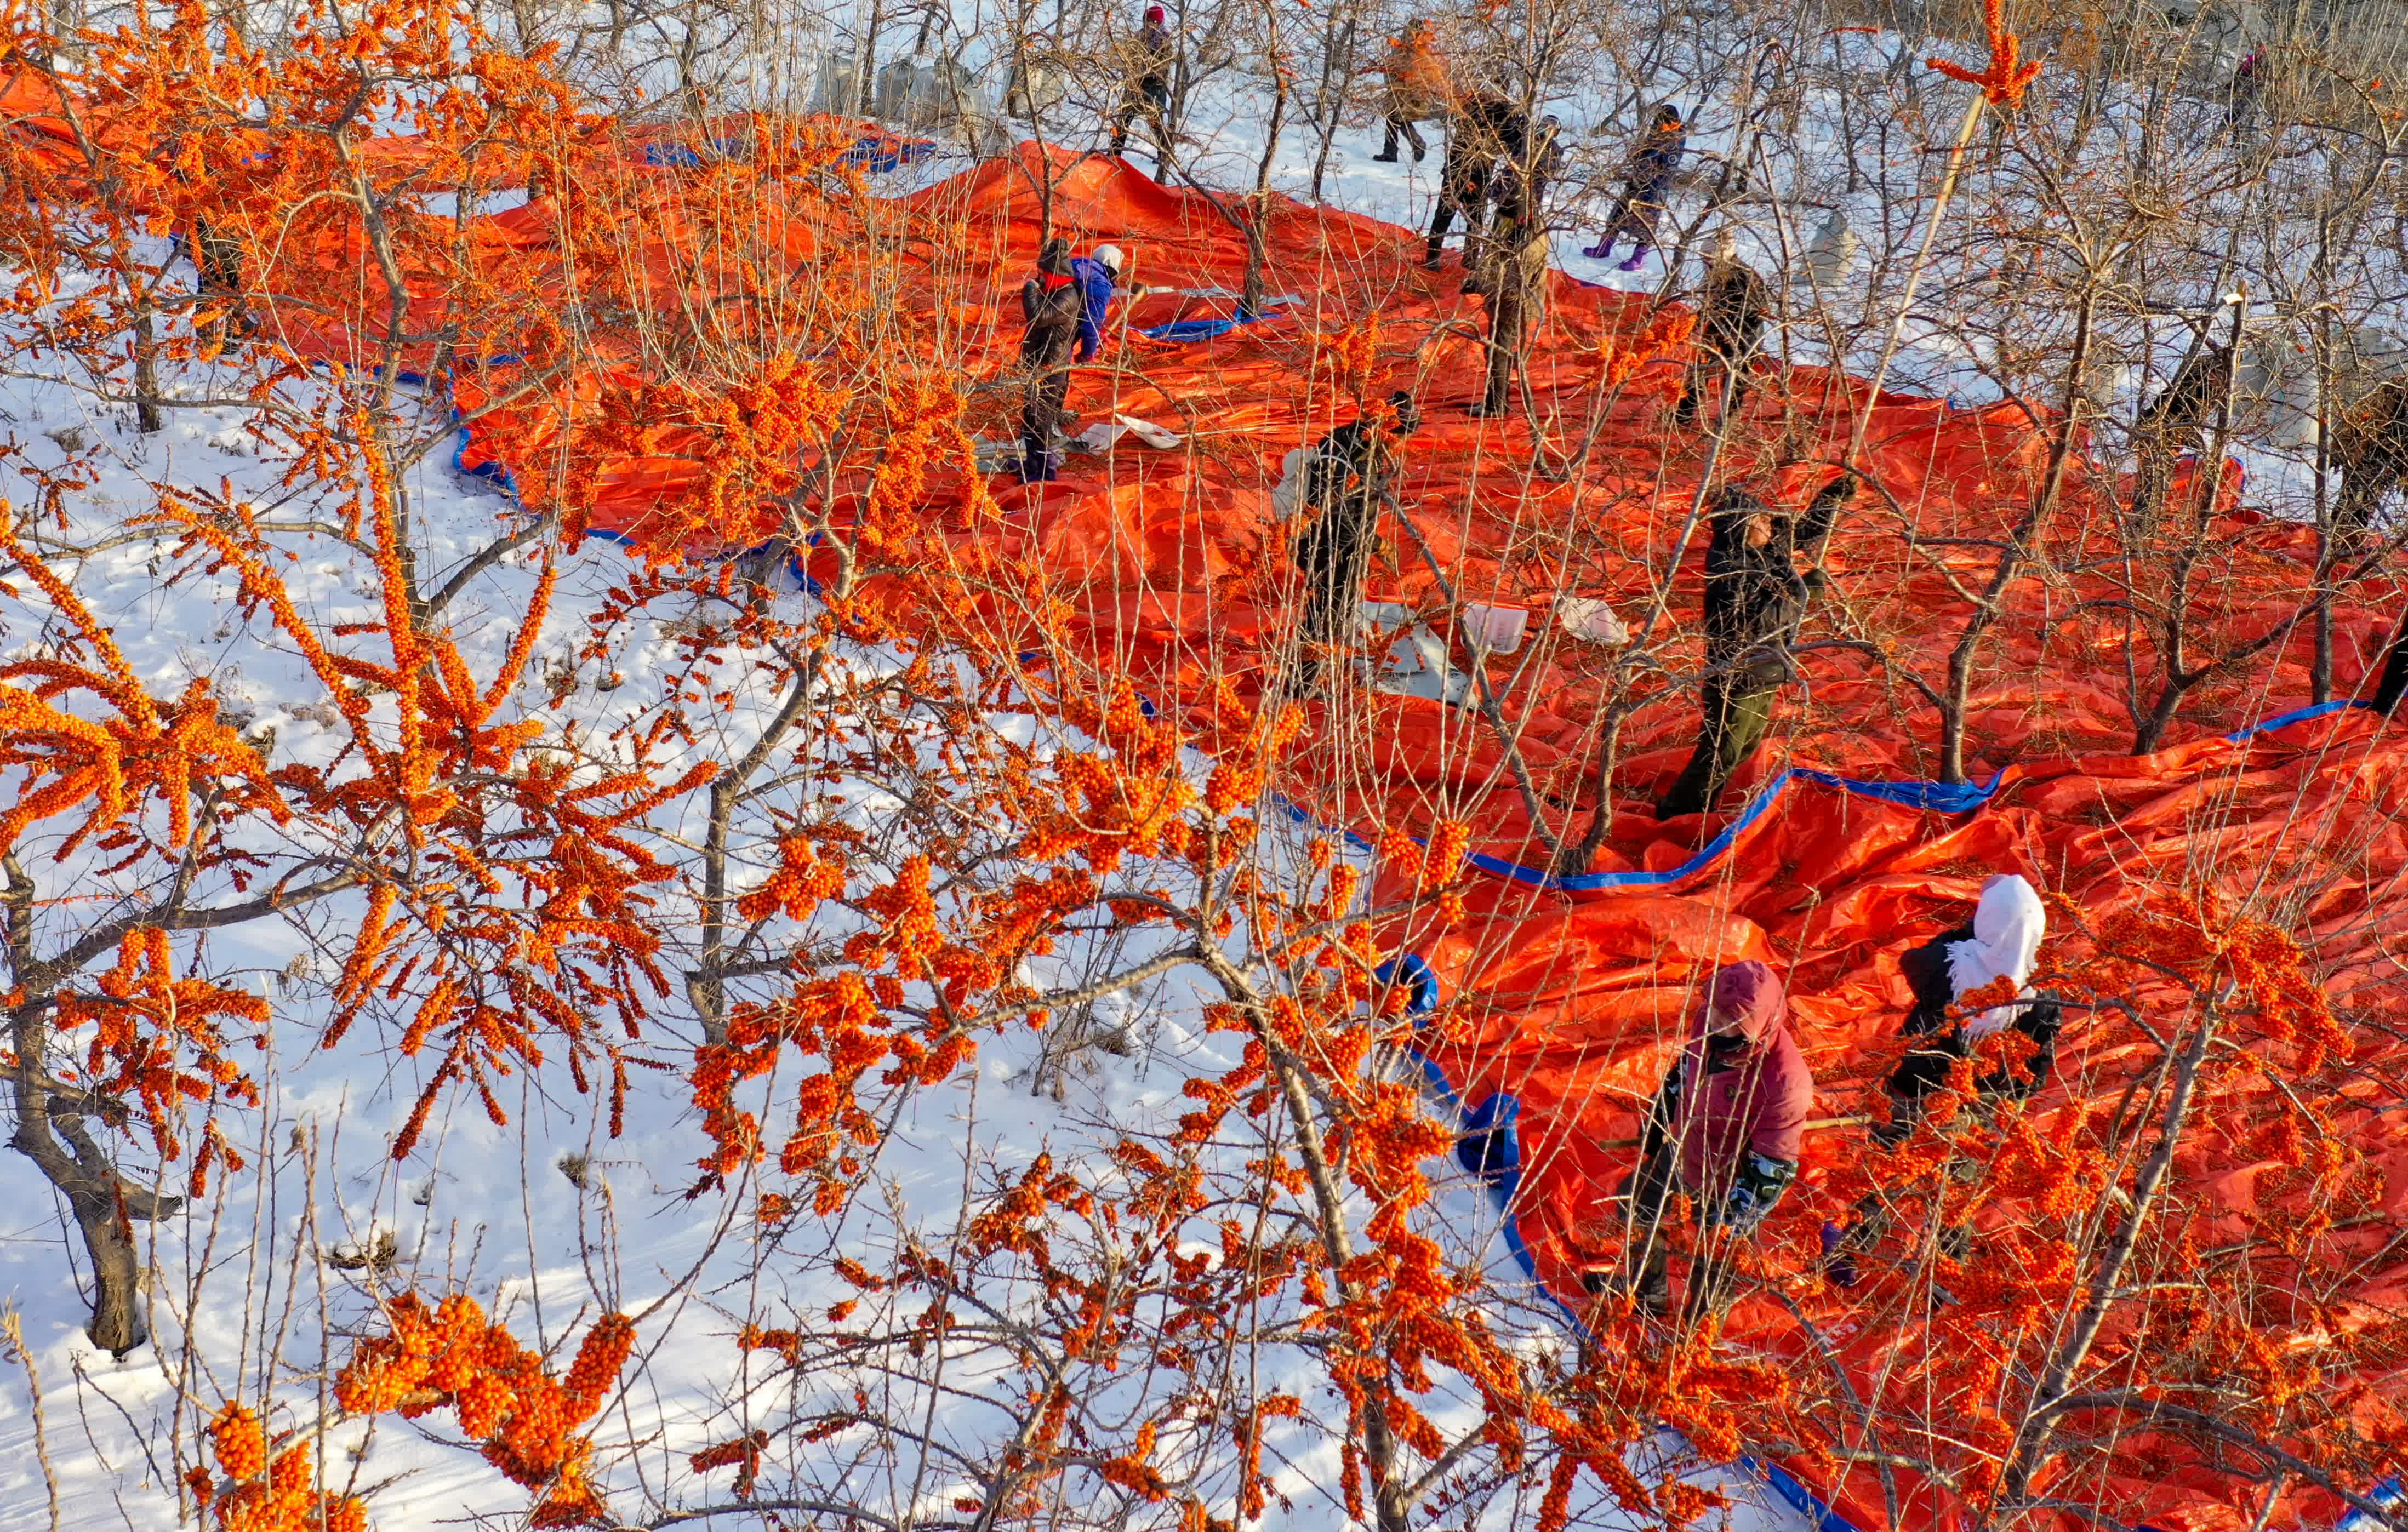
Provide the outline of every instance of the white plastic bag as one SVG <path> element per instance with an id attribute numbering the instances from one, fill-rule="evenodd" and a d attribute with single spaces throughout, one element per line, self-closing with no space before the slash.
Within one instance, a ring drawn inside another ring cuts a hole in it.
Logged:
<path id="1" fill-rule="evenodd" d="M 1526 609 L 1469 603 L 1463 608 L 1458 626 L 1467 645 L 1476 651 L 1502 655 L 1512 655 L 1521 646 L 1528 627 L 1530 614 Z"/>
<path id="2" fill-rule="evenodd" d="M 1181 435 L 1153 422 L 1126 415 L 1116 415 L 1112 418 L 1124 429 L 1147 446 L 1158 450 L 1166 451 L 1178 447 L 1184 439 Z"/>
<path id="3" fill-rule="evenodd" d="M 1069 439 L 1082 451 L 1099 455 L 1106 451 L 1125 435 L 1133 436 L 1144 445 L 1160 451 L 1178 447 L 1184 438 L 1179 435 L 1148 422 L 1125 415 L 1115 415 L 1110 419 L 1094 422 Z"/>
<path id="4" fill-rule="evenodd" d="M 1630 634 L 1608 603 L 1601 599 L 1565 596 L 1557 599 L 1553 607 L 1556 620 L 1564 630 L 1574 637 L 1608 646 L 1617 646 L 1629 642 Z"/>
<path id="5" fill-rule="evenodd" d="M 1462 706 L 1474 690 L 1470 676 L 1454 670 L 1445 639 L 1424 624 L 1413 623 L 1396 635 L 1371 683 L 1383 693 L 1438 701 L 1449 707 Z M 1391 630 L 1408 623 L 1413 609 L 1396 603 L 1364 602 L 1357 608 L 1359 630 Z"/>

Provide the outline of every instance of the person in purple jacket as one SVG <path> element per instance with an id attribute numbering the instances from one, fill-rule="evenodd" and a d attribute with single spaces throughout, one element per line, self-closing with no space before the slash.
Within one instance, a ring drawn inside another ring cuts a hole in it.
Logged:
<path id="1" fill-rule="evenodd" d="M 1070 271 L 1080 291 L 1082 306 L 1077 333 L 1076 361 L 1082 364 L 1092 361 L 1099 350 L 1116 284 L 1124 265 L 1124 254 L 1117 246 L 1107 244 L 1070 263 Z"/>
<path id="2" fill-rule="evenodd" d="M 1667 102 L 1656 108 L 1650 129 L 1634 148 L 1626 168 L 1626 187 L 1611 214 L 1603 239 L 1583 252 L 1593 259 L 1609 259 L 1617 241 L 1627 235 L 1636 240 L 1632 254 L 1617 266 L 1621 271 L 1637 271 L 1656 240 L 1656 225 L 1685 155 L 1685 125 L 1676 106 Z"/>
<path id="3" fill-rule="evenodd" d="M 1676 1191 L 1691 1197 L 1700 1225 L 1752 1236 L 1796 1175 L 1813 1094 L 1813 1078 L 1789 1027 L 1784 986 L 1765 963 L 1750 960 L 1718 967 L 1706 985 L 1684 1044 L 1649 1110 L 1641 1167 L 1624 1185 L 1635 1276 L 1628 1290 L 1641 1310 L 1661 1317 L 1670 1314 L 1669 1241 L 1663 1223 Z M 1723 1305 L 1733 1270 L 1727 1259 L 1698 1264 L 1684 1294 L 1684 1316 L 1693 1320 Z M 1595 1271 L 1585 1280 L 1600 1292 L 1612 1279 Z"/>

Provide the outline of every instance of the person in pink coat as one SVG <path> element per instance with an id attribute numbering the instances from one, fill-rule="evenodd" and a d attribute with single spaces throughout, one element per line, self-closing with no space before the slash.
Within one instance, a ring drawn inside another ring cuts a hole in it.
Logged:
<path id="1" fill-rule="evenodd" d="M 1767 965 L 1751 959 L 1719 967 L 1705 985 L 1684 1044 L 1650 1107 L 1641 1168 L 1626 1182 L 1634 1298 L 1642 1310 L 1660 1316 L 1670 1313 L 1669 1241 L 1662 1224 L 1675 1191 L 1690 1197 L 1700 1225 L 1752 1236 L 1795 1176 L 1813 1096 L 1813 1080 L 1788 1025 L 1784 986 Z M 1721 1305 L 1729 1286 L 1730 1267 L 1725 1260 L 1713 1272 L 1693 1271 L 1684 1309 L 1693 1318 Z M 1605 1274 L 1593 1273 L 1591 1287 L 1602 1287 Z"/>

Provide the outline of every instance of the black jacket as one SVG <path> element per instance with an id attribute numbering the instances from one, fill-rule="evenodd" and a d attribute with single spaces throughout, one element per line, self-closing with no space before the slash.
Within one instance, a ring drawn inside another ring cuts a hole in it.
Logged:
<path id="1" fill-rule="evenodd" d="M 1356 561 L 1368 556 L 1370 536 L 1398 462 L 1398 442 L 1369 420 L 1360 419 L 1333 430 L 1314 450 L 1306 465 L 1302 497 L 1316 512 L 1296 546 L 1299 564 L 1309 568 Z"/>
<path id="2" fill-rule="evenodd" d="M 1021 366 L 1031 369 L 1056 369 L 1070 361 L 1084 311 L 1084 297 L 1077 281 L 1068 269 L 1066 256 L 1054 265 L 1048 264 L 1057 252 L 1050 244 L 1037 272 L 1025 282 L 1019 296 L 1026 326 L 1020 351 Z"/>
<path id="3" fill-rule="evenodd" d="M 1740 262 L 1717 260 L 1710 266 L 1699 299 L 1699 341 L 1704 350 L 1732 365 L 1743 364 L 1756 352 L 1768 319 L 1769 300 L 1766 282 L 1756 271 Z"/>
<path id="4" fill-rule="evenodd" d="M 1943 1084 L 1953 1065 L 1971 1054 L 1971 1044 L 1947 1013 L 1956 997 L 1946 950 L 1951 944 L 1973 939 L 1974 928 L 1969 923 L 1942 934 L 1901 954 L 1900 967 L 1915 998 L 1903 1024 L 1906 1035 L 1923 1041 L 1900 1062 L 1889 1081 L 1890 1092 L 1903 1102 L 1917 1103 Z M 2012 1025 L 2038 1047 L 2027 1067 L 2028 1080 L 2004 1067 L 1976 1080 L 1976 1090 L 1984 1096 L 2022 1100 L 2044 1086 L 2053 1074 L 2063 1015 L 2061 1003 L 2043 995 L 2025 1003 Z"/>
<path id="5" fill-rule="evenodd" d="M 2387 715 L 2398 706 L 2403 694 L 2408 694 L 2408 614 L 2404 614 L 2388 648 L 2372 701 L 2375 710 Z"/>
<path id="6" fill-rule="evenodd" d="M 1855 489 L 1854 480 L 1843 475 L 1816 495 L 1802 519 L 1772 510 L 1745 491 L 1725 490 L 1710 512 L 1710 536 L 1705 563 L 1704 615 L 1708 668 L 1726 671 L 1731 680 L 1773 685 L 1787 678 L 1784 652 L 1802 615 L 1807 589 L 1794 568 L 1797 553 L 1814 554 L 1828 535 L 1841 502 Z M 1749 515 L 1770 514 L 1773 533 L 1760 549 L 1746 544 L 1743 524 Z"/>
<path id="7" fill-rule="evenodd" d="M 2204 428 L 2230 386 L 2232 361 L 2229 347 L 2210 342 L 2186 353 L 2167 388 L 2142 410 L 2135 424 L 2143 431 L 2177 432 Z"/>

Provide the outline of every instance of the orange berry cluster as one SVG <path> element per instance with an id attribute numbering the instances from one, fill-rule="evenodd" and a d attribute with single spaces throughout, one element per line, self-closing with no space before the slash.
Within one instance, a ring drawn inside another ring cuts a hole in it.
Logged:
<path id="1" fill-rule="evenodd" d="M 306 1445 L 296 1444 L 272 1455 L 262 1422 L 254 1412 L 239 1403 L 227 1402 L 212 1419 L 207 1430 L 222 1482 L 216 1481 L 198 1464 L 189 1470 L 184 1481 L 203 1509 L 211 1512 L 224 1532 L 367 1532 L 366 1510 L 354 1498 L 317 1489 L 317 1455 Z"/>
<path id="2" fill-rule="evenodd" d="M 584 1477 L 592 1443 L 575 1431 L 598 1411 L 632 1353 L 634 1323 L 622 1314 L 604 1315 L 584 1336 L 566 1380 L 555 1382 L 544 1370 L 542 1355 L 522 1347 L 504 1326 L 487 1324 L 479 1304 L 465 1295 L 448 1295 L 431 1311 L 417 1295 L 405 1293 L 387 1305 L 389 1334 L 362 1341 L 337 1378 L 337 1398 L 345 1410 L 360 1415 L 392 1410 L 412 1419 L 440 1409 L 452 1410 L 465 1435 L 482 1440 L 485 1458 L 520 1485 L 541 1492 L 533 1515 L 537 1525 L 575 1525 L 600 1516 L 601 1501 Z"/>

